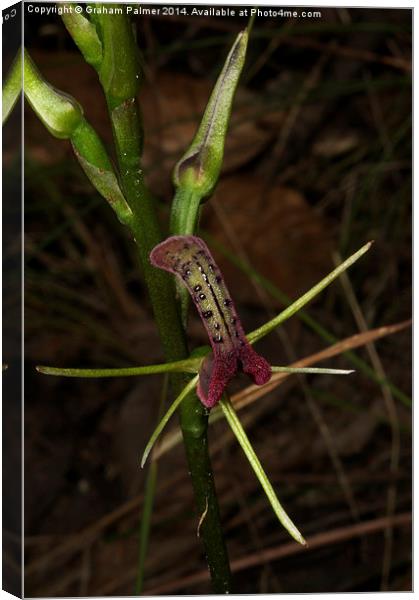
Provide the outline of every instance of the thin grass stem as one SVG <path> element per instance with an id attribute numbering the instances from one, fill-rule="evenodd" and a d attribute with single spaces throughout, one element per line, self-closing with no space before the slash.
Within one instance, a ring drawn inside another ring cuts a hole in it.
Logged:
<path id="1" fill-rule="evenodd" d="M 145 568 L 145 564 L 148 548 L 150 535 L 152 514 L 157 482 L 158 466 L 155 460 L 149 466 L 145 484 L 143 509 L 140 520 L 139 532 L 138 567 L 134 593 L 138 596 L 142 594 L 144 584 Z M 158 414 L 158 421 L 162 416 L 165 403 L 168 394 L 169 378 L 167 374 L 163 377 L 163 384 L 161 392 Z"/>

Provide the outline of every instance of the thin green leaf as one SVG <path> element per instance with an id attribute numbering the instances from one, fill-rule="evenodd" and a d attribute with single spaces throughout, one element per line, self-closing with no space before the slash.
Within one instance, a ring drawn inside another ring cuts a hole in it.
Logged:
<path id="1" fill-rule="evenodd" d="M 132 376 L 149 375 L 161 373 L 179 372 L 190 373 L 197 373 L 202 360 L 200 359 L 187 359 L 179 361 L 155 365 L 121 368 L 107 368 L 101 369 L 79 368 L 59 368 L 44 366 L 37 366 L 36 370 L 41 373 L 47 375 L 79 378 L 92 378 L 111 377 Z"/>
<path id="2" fill-rule="evenodd" d="M 198 376 L 195 376 L 184 388 L 171 405 L 166 413 L 157 426 L 152 435 L 144 451 L 141 461 L 141 468 L 143 468 L 149 454 L 153 446 L 157 439 L 160 434 L 175 411 L 181 403 L 194 388 L 197 384 L 198 380 Z"/>
<path id="3" fill-rule="evenodd" d="M 320 374 L 343 375 L 348 375 L 355 372 L 354 370 L 331 369 L 325 368 L 315 368 L 310 367 L 304 368 L 288 367 L 272 366 L 271 368 L 273 373 L 278 373 L 301 374 Z"/>
<path id="4" fill-rule="evenodd" d="M 292 316 L 308 303 L 326 287 L 331 283 L 343 272 L 347 269 L 369 250 L 373 242 L 369 242 L 361 248 L 330 273 L 322 280 L 273 319 L 252 332 L 247 337 L 249 342 L 253 344 L 265 336 L 286 320 Z"/>
<path id="5" fill-rule="evenodd" d="M 229 399 L 223 397 L 220 401 L 221 408 L 230 426 L 263 488 L 276 515 L 283 526 L 296 541 L 305 546 L 306 542 L 301 534 L 289 517 L 280 503 L 270 482 L 257 457 Z"/>

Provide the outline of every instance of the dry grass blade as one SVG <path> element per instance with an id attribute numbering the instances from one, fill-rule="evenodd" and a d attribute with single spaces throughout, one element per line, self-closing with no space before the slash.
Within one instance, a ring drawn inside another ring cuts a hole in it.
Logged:
<path id="1" fill-rule="evenodd" d="M 60 561 L 80 551 L 98 538 L 107 528 L 141 508 L 144 500 L 143 494 L 139 494 L 105 515 L 70 538 L 57 545 L 50 551 L 36 558 L 25 567 L 25 576 L 28 577 L 33 575 L 38 572 L 45 571 L 49 569 L 56 569 Z M 162 484 L 161 489 L 164 492 L 171 489 L 178 484 L 183 477 L 176 473 L 173 477 L 169 478 Z"/>
<path id="2" fill-rule="evenodd" d="M 302 367 L 312 365 L 369 343 L 373 341 L 400 331 L 407 328 L 411 325 L 411 319 L 397 324 L 385 326 L 351 336 L 319 352 L 297 361 L 290 365 L 293 367 Z M 261 387 L 251 385 L 241 392 L 232 397 L 232 402 L 236 409 L 240 409 L 250 404 L 274 389 L 291 375 L 278 373 L 273 375 L 269 383 Z"/>
<path id="3" fill-rule="evenodd" d="M 303 547 L 293 543 L 287 543 L 260 551 L 256 554 L 252 554 L 232 561 L 231 565 L 232 573 L 237 572 L 299 553 L 334 544 L 360 536 L 367 535 L 385 529 L 389 526 L 396 527 L 403 527 L 411 523 L 412 517 L 410 513 L 403 513 L 395 516 L 390 520 L 386 517 L 365 521 L 358 524 L 337 528 L 326 533 L 315 534 L 307 539 L 307 547 Z M 208 576 L 207 571 L 200 572 L 157 586 L 146 591 L 146 595 L 160 595 L 181 590 L 206 581 Z"/>
<path id="4" fill-rule="evenodd" d="M 390 469 L 395 477 L 390 483 L 387 493 L 387 517 L 391 517 L 396 513 L 397 497 L 397 490 L 396 479 L 399 466 L 401 441 L 400 436 L 400 426 L 397 409 L 396 402 L 389 388 L 382 384 L 382 393 L 391 426 L 391 436 Z M 368 330 L 367 323 L 354 291 L 349 277 L 347 273 L 341 274 L 341 283 L 359 328 L 363 332 Z M 390 525 L 385 531 L 385 544 L 383 556 L 382 578 L 381 587 L 382 591 L 388 590 L 392 558 L 393 536 L 393 530 Z M 374 369 L 381 379 L 385 380 L 387 377 L 382 363 L 374 343 L 370 342 L 365 345 Z M 337 252 L 333 257 L 336 264 L 339 263 L 340 256 Z"/>

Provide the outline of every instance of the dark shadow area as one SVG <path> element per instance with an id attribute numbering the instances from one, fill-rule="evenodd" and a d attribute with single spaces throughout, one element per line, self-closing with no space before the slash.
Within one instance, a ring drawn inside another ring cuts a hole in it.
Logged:
<path id="1" fill-rule="evenodd" d="M 22 384 L 22 186 L 22 152 L 21 103 L 19 100 L 12 114 L 3 129 L 2 160 L 3 177 L 2 184 L 2 209 L 3 213 L 2 232 L 3 279 L 2 298 L 2 361 L 2 403 L 3 435 L 2 448 L 3 530 L 3 543 L 2 586 L 5 591 L 17 596 L 22 596 Z M 4 80 L 21 45 L 22 11 L 21 3 L 2 11 L 3 55 L 2 71 Z"/>

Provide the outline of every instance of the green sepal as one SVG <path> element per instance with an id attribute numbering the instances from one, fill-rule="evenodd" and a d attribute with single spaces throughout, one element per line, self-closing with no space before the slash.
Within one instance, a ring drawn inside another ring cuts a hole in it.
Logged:
<path id="1" fill-rule="evenodd" d="M 173 177 L 175 186 L 191 189 L 203 199 L 209 196 L 217 183 L 222 164 L 225 140 L 235 92 L 245 60 L 248 38 L 247 29 L 238 35 L 215 85 L 198 130 L 189 148 L 175 167 Z"/>
<path id="2" fill-rule="evenodd" d="M 228 397 L 224 396 L 219 403 L 224 414 L 230 426 L 245 454 L 253 470 L 266 494 L 269 501 L 276 515 L 281 523 L 291 536 L 301 545 L 305 546 L 306 542 L 302 535 L 290 518 L 281 504 L 274 490 L 272 485 L 261 464 L 231 403 Z"/>
<path id="3" fill-rule="evenodd" d="M 69 139 L 75 130 L 80 124 L 83 118 L 83 111 L 81 106 L 74 98 L 67 94 L 56 89 L 44 80 L 41 74 L 25 49 L 24 54 L 24 92 L 27 99 L 36 114 L 53 136 L 62 139 Z"/>
<path id="4" fill-rule="evenodd" d="M 304 307 L 309 302 L 313 299 L 325 288 L 330 284 L 368 251 L 373 243 L 373 241 L 370 241 L 349 257 L 319 282 L 304 294 L 291 304 L 275 317 L 257 329 L 247 335 L 248 341 L 253 344 L 265 336 Z"/>

